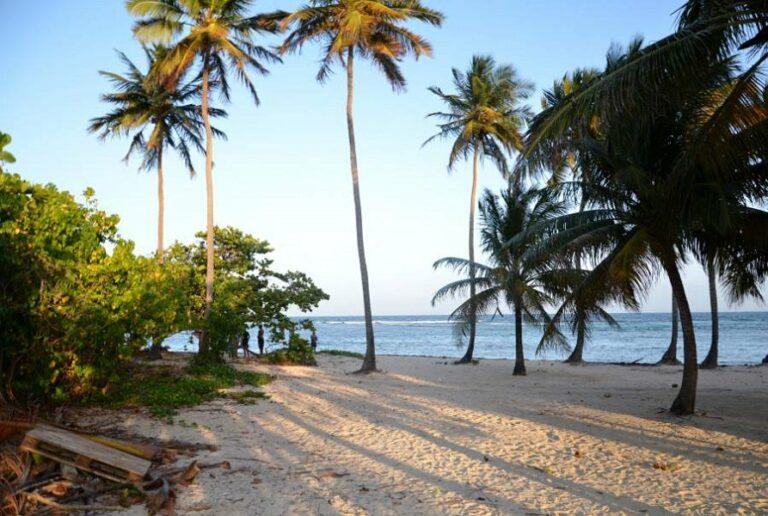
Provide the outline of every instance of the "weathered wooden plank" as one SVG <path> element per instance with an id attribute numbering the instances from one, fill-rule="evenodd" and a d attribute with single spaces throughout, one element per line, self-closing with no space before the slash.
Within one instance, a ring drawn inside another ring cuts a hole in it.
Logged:
<path id="1" fill-rule="evenodd" d="M 144 477 L 152 463 L 148 461 L 64 430 L 46 426 L 41 426 L 28 431 L 22 444 L 22 449 L 40 454 L 48 457 L 117 481 L 123 481 L 128 480 L 137 481 Z"/>

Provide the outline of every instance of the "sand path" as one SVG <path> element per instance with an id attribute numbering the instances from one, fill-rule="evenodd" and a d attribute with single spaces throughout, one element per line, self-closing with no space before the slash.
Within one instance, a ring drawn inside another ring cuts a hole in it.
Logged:
<path id="1" fill-rule="evenodd" d="M 320 368 L 260 367 L 278 377 L 266 390 L 272 398 L 252 406 L 221 400 L 181 412 L 175 425 L 166 425 L 138 416 L 131 416 L 123 426 L 136 433 L 211 443 L 220 447 L 218 452 L 200 454 L 200 462 L 230 461 L 232 469 L 202 472 L 197 483 L 180 491 L 177 506 L 180 513 L 223 514 L 497 514 L 568 512 L 573 513 L 768 513 L 768 367 L 736 367 L 702 372 L 699 405 L 705 414 L 681 419 L 658 411 L 670 404 L 680 378 L 680 367 L 569 366 L 557 363 L 530 362 L 528 378 L 511 377 L 512 364 L 505 361 L 484 361 L 478 366 L 452 366 L 437 358 L 382 357 L 379 365 L 386 373 L 362 377 L 346 374 L 359 364 L 353 359 L 322 357 Z"/>

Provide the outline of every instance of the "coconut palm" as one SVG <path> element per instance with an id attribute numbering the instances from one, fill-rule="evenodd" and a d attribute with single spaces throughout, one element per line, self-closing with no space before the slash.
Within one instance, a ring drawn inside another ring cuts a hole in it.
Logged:
<path id="1" fill-rule="evenodd" d="M 11 143 L 12 139 L 10 135 L 6 133 L 0 132 L 0 172 L 4 171 L 1 166 L 7 163 L 10 164 L 15 163 L 16 160 L 13 154 L 4 149 Z"/>
<path id="2" fill-rule="evenodd" d="M 555 224 L 571 228 L 593 256 L 601 256 L 601 260 L 590 275 L 576 290 L 585 299 L 618 301 L 637 309 L 638 297 L 645 293 L 661 269 L 668 275 L 679 308 L 684 348 L 684 372 L 680 391 L 672 406 L 672 412 L 688 414 L 694 411 L 697 379 L 696 346 L 692 318 L 680 271 L 691 250 L 699 248 L 703 242 L 719 242 L 718 247 L 730 246 L 728 259 L 738 263 L 751 253 L 758 257 L 761 252 L 748 249 L 765 247 L 765 242 L 743 232 L 748 220 L 754 223 L 766 214 L 748 207 L 750 203 L 765 196 L 768 178 L 757 171 L 765 165 L 759 160 L 766 142 L 754 137 L 761 115 L 755 112 L 755 91 L 759 90 L 754 71 L 748 81 L 743 74 L 733 79 L 736 66 L 732 60 L 725 59 L 700 67 L 698 82 L 679 84 L 662 99 L 648 99 L 653 109 L 653 119 L 644 119 L 644 112 L 649 106 L 629 103 L 619 116 L 607 110 L 591 114 L 598 117 L 599 129 L 596 137 L 580 136 L 581 152 L 591 154 L 590 202 L 596 209 L 562 217 Z M 732 152 L 731 168 L 723 168 L 700 153 L 704 141 L 711 147 L 742 147 L 740 162 Z M 609 55 L 607 68 L 601 77 L 643 55 L 642 43 L 636 40 L 626 52 L 614 48 Z M 538 115 L 529 136 L 530 145 L 537 146 L 540 137 L 559 107 Z M 732 282 L 752 288 L 756 261 L 734 270 Z M 731 129 L 725 133 L 720 126 L 726 122 Z M 572 103 L 577 93 L 562 102 Z M 531 153 L 535 163 L 538 150 Z M 731 88 L 742 90 L 735 95 Z"/>
<path id="3" fill-rule="evenodd" d="M 552 173 L 549 185 L 561 187 L 564 191 L 578 197 L 579 211 L 584 211 L 588 203 L 588 188 L 589 154 L 580 153 L 574 142 L 579 140 L 580 131 L 586 130 L 586 134 L 593 136 L 597 129 L 597 122 L 586 128 L 575 126 L 564 133 L 564 137 L 552 145 L 548 153 L 550 162 L 548 167 Z M 586 87 L 599 76 L 599 71 L 592 68 L 574 70 L 555 82 L 552 89 L 543 91 L 542 109 L 548 109 L 555 106 L 574 93 Z M 589 332 L 587 327 L 591 314 L 599 315 L 588 307 L 574 306 L 571 311 L 573 330 L 576 336 L 576 343 L 565 362 L 572 364 L 579 364 L 583 362 L 583 352 L 587 336 Z M 521 174 L 532 172 L 525 169 L 525 161 L 518 163 Z M 546 332 L 538 348 L 542 350 L 547 346 Z M 581 268 L 581 257 L 575 256 L 575 268 Z M 570 176 L 571 182 L 565 181 Z M 567 304 L 561 308 L 568 309 Z"/>
<path id="4" fill-rule="evenodd" d="M 657 364 L 660 365 L 680 365 L 680 362 L 677 357 L 679 326 L 679 312 L 676 300 L 674 294 L 672 294 L 671 305 L 672 303 L 671 318 L 672 324 L 670 342 L 665 352 Z"/>
<path id="5" fill-rule="evenodd" d="M 156 169 L 158 184 L 157 257 L 162 260 L 164 249 L 164 192 L 163 159 L 165 149 L 170 148 L 179 154 L 192 176 L 196 173 L 192 161 L 192 150 L 202 151 L 202 121 L 199 108 L 200 82 L 194 80 L 170 89 L 146 76 L 124 53 L 118 51 L 118 56 L 128 70 L 123 74 L 103 71 L 99 73 L 111 82 L 116 91 L 101 96 L 103 101 L 115 107 L 111 112 L 90 121 L 89 131 L 98 134 L 101 139 L 112 137 L 130 137 L 131 141 L 125 159 L 126 163 L 133 154 L 141 154 L 141 170 Z M 145 49 L 149 70 L 166 51 L 165 47 L 158 46 Z M 225 116 L 224 111 L 214 110 L 212 116 Z M 220 136 L 224 136 L 220 131 L 214 130 Z"/>
<path id="6" fill-rule="evenodd" d="M 509 173 L 507 158 L 514 151 L 522 149 L 524 127 L 530 112 L 524 102 L 533 87 L 521 79 L 513 67 L 506 65 L 497 65 L 491 56 L 474 56 L 469 69 L 465 72 L 453 68 L 454 93 L 447 93 L 438 87 L 428 89 L 446 104 L 448 111 L 433 113 L 427 116 L 439 119 L 439 132 L 428 140 L 425 144 L 437 139 L 452 139 L 453 143 L 448 162 L 448 170 L 452 171 L 460 160 L 472 159 L 473 167 L 469 222 L 469 280 L 475 276 L 475 247 L 474 236 L 480 159 L 488 158 L 505 177 Z M 476 319 L 471 310 L 467 313 L 469 340 L 465 356 L 457 363 L 471 363 L 474 351 L 476 331 Z M 474 282 L 469 281 L 470 292 L 469 299 L 475 299 Z"/>
<path id="7" fill-rule="evenodd" d="M 551 319 L 546 310 L 562 293 L 562 285 L 574 283 L 580 272 L 569 268 L 551 267 L 553 257 L 557 256 L 557 242 L 549 240 L 545 233 L 528 229 L 540 226 L 552 218 L 564 214 L 567 204 L 558 200 L 548 191 L 526 190 L 516 183 L 498 196 L 486 190 L 480 204 L 481 232 L 481 243 L 490 265 L 479 264 L 463 258 L 443 258 L 434 264 L 435 268 L 448 267 L 469 276 L 449 284 L 438 290 L 432 300 L 433 305 L 447 298 L 458 297 L 466 298 L 454 311 L 450 317 L 467 327 L 476 315 L 486 313 L 499 313 L 505 305 L 513 310 L 515 322 L 515 360 L 514 375 L 526 375 L 523 342 L 522 324 L 524 316 L 529 321 L 550 323 Z M 565 338 L 553 327 L 551 341 L 564 342 Z"/>
<path id="8" fill-rule="evenodd" d="M 346 70 L 347 101 L 346 109 L 355 213 L 357 244 L 361 275 L 366 332 L 366 352 L 361 372 L 376 371 L 376 362 L 373 323 L 365 249 L 353 111 L 354 95 L 354 65 L 356 57 L 371 60 L 382 72 L 395 91 L 404 90 L 406 82 L 398 63 L 408 55 L 431 55 L 433 49 L 426 40 L 404 27 L 405 22 L 416 20 L 437 26 L 441 25 L 443 18 L 442 14 L 426 7 L 419 0 L 315 0 L 284 18 L 281 24 L 283 29 L 293 28 L 280 47 L 280 53 L 299 52 L 305 43 L 318 42 L 322 45 L 323 51 L 320 68 L 316 76 L 318 82 L 325 82 L 336 62 Z"/>
<path id="9" fill-rule="evenodd" d="M 201 78 L 201 114 L 205 131 L 207 234 L 206 242 L 207 248 L 206 285 L 204 319 L 208 320 L 214 294 L 214 205 L 213 182 L 213 131 L 210 121 L 210 95 L 212 89 L 218 89 L 226 101 L 230 99 L 229 77 L 231 73 L 247 87 L 255 103 L 259 103 L 259 96 L 248 72 L 265 75 L 269 72 L 262 63 L 279 61 L 279 56 L 254 41 L 254 34 L 274 33 L 279 30 L 277 22 L 284 14 L 280 12 L 252 16 L 248 14 L 251 0 L 126 0 L 128 12 L 139 19 L 134 26 L 134 35 L 144 43 L 162 42 L 171 44 L 167 53 L 153 70 L 153 77 L 172 89 L 189 69 L 198 64 Z M 202 337 L 199 351 L 204 355 L 207 351 L 206 338 Z"/>
<path id="10" fill-rule="evenodd" d="M 675 32 L 650 45 L 639 47 L 609 65 L 599 78 L 569 97 L 568 101 L 559 103 L 539 119 L 526 147 L 526 160 L 535 161 L 546 157 L 546 152 L 552 140 L 560 138 L 567 128 L 577 125 L 589 127 L 596 112 L 618 117 L 628 109 L 635 110 L 638 122 L 654 118 L 655 112 L 654 105 L 667 102 L 667 94 L 684 86 L 694 85 L 700 80 L 702 67 L 733 57 L 745 64 L 735 78 L 736 86 L 728 93 L 723 101 L 724 106 L 740 104 L 745 90 L 755 90 L 754 74 L 763 67 L 768 55 L 768 7 L 764 0 L 689 0 L 679 11 L 679 25 Z M 703 138 L 692 148 L 713 167 L 724 169 L 735 168 L 743 161 L 744 149 L 738 146 L 709 145 L 711 142 L 726 141 L 731 130 L 751 120 L 748 115 L 726 109 L 700 114 L 710 119 L 709 138 Z M 764 124 L 751 133 L 755 139 L 768 140 L 768 127 Z M 760 117 L 755 113 L 752 122 Z"/>

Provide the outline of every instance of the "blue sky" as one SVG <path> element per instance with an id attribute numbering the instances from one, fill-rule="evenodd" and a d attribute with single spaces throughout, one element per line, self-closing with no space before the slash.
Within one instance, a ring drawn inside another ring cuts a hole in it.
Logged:
<path id="1" fill-rule="evenodd" d="M 682 0 L 426 0 L 428 4 L 445 12 L 447 22 L 441 29 L 413 26 L 433 43 L 435 57 L 402 64 L 410 85 L 406 94 L 394 95 L 378 73 L 366 66 L 358 67 L 356 116 L 367 245 L 374 310 L 377 315 L 447 313 L 452 305 L 429 306 L 434 289 L 452 279 L 449 273 L 432 271 L 432 261 L 447 255 L 465 255 L 470 178 L 469 166 L 460 166 L 450 176 L 446 171 L 448 143 L 438 143 L 422 149 L 420 144 L 434 132 L 434 123 L 424 115 L 441 107 L 426 89 L 431 85 L 450 87 L 450 68 L 465 68 L 474 53 L 490 53 L 500 62 L 511 63 L 538 88 L 531 102 L 536 107 L 541 91 L 569 69 L 586 66 L 602 66 L 609 45 L 642 33 L 650 42 L 670 32 L 675 24 L 674 12 Z M 301 55 L 287 57 L 284 64 L 272 65 L 270 76 L 256 79 L 263 105 L 256 108 L 241 88 L 235 93 L 229 119 L 216 124 L 228 133 L 229 141 L 215 143 L 216 224 L 235 226 L 273 243 L 278 267 L 308 272 L 332 297 L 317 313 L 331 315 L 361 314 L 361 305 L 344 111 L 344 81 L 338 73 L 324 87 L 314 82 L 319 51 L 308 46 Z M 120 49 L 142 64 L 142 51 L 131 35 L 132 20 L 119 0 L 70 0 L 45 4 L 0 2 L 0 47 L 5 49 L 0 87 L 0 129 L 13 135 L 12 149 L 18 160 L 13 170 L 34 181 L 51 182 L 76 193 L 92 185 L 103 209 L 121 215 L 122 236 L 134 240 L 141 252 L 151 252 L 155 242 L 156 178 L 121 162 L 128 143 L 118 140 L 101 142 L 85 131 L 89 119 L 105 112 L 98 97 L 110 87 L 96 72 L 101 69 L 122 71 L 113 49 Z M 205 222 L 203 177 L 192 179 L 173 157 L 166 163 L 166 240 L 190 241 Z M 686 280 L 694 310 L 708 309 L 705 277 L 696 264 L 686 269 Z M 645 311 L 666 311 L 669 306 L 669 290 L 664 281 L 648 296 Z M 292 9 L 300 3 L 290 0 L 256 0 L 254 10 Z M 489 165 L 482 170 L 482 185 L 495 190 L 503 185 L 498 173 Z M 740 309 L 754 309 L 751 302 Z"/>

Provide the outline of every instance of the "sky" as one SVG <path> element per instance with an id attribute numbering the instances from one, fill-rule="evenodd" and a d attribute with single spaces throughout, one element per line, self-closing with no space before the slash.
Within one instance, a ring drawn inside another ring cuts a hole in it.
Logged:
<path id="1" fill-rule="evenodd" d="M 537 88 L 529 103 L 536 108 L 543 90 L 572 68 L 588 66 L 602 67 L 611 42 L 625 43 L 638 33 L 651 42 L 673 31 L 679 0 L 425 0 L 426 4 L 442 11 L 447 18 L 442 28 L 413 25 L 434 46 L 434 57 L 402 63 L 409 91 L 395 95 L 378 72 L 363 63 L 357 67 L 355 111 L 365 230 L 373 309 L 375 315 L 446 314 L 453 308 L 450 302 L 431 307 L 430 300 L 436 289 L 455 278 L 449 271 L 433 271 L 432 263 L 443 256 L 465 256 L 472 166 L 464 163 L 447 173 L 448 142 L 420 145 L 435 132 L 435 121 L 424 117 L 442 106 L 426 89 L 432 85 L 451 88 L 451 68 L 466 69 L 473 54 L 491 54 L 498 62 L 511 64 Z M 255 80 L 263 104 L 255 106 L 243 88 L 237 87 L 226 119 L 215 123 L 229 138 L 214 144 L 216 224 L 232 225 L 272 243 L 277 269 L 306 271 L 332 298 L 318 309 L 316 315 L 361 315 L 362 308 L 346 130 L 344 76 L 338 72 L 323 86 L 314 81 L 320 49 L 309 45 L 302 53 L 270 66 L 271 74 Z M 119 49 L 143 66 L 143 53 L 131 33 L 132 20 L 120 0 L 72 0 L 41 3 L 0 1 L 0 47 L 3 51 L 0 85 L 0 129 L 14 136 L 10 149 L 18 160 L 11 170 L 32 181 L 49 182 L 77 194 L 93 186 L 102 209 L 121 216 L 121 235 L 136 242 L 138 251 L 151 254 L 156 240 L 156 179 L 153 173 L 137 172 L 137 162 L 122 163 L 128 143 L 124 140 L 101 141 L 86 131 L 88 120 L 107 111 L 98 96 L 110 89 L 97 70 L 124 71 L 114 51 Z M 166 241 L 190 242 L 205 223 L 205 185 L 202 173 L 192 179 L 177 158 L 166 157 Z M 684 277 L 693 311 L 707 311 L 709 306 L 706 278 L 698 263 L 685 268 Z M 642 311 L 662 312 L 670 309 L 670 290 L 662 278 L 647 297 Z M 301 3 L 293 0 L 255 0 L 254 11 L 291 10 Z M 481 187 L 499 191 L 504 182 L 490 163 L 481 170 Z M 765 309 L 752 301 L 736 307 L 721 298 L 723 309 L 742 310 Z M 204 158 L 197 156 L 198 171 L 204 169 Z"/>

